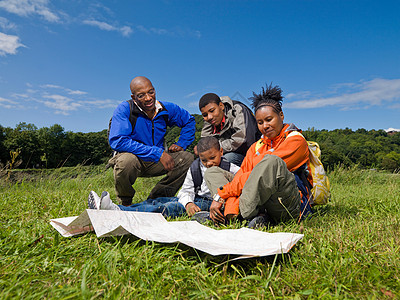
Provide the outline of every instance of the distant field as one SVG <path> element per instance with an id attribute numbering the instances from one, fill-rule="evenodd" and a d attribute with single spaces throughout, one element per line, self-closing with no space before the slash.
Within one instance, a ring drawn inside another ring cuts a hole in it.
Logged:
<path id="1" fill-rule="evenodd" d="M 329 174 L 332 187 L 333 202 L 324 207 L 318 207 L 314 217 L 302 224 L 289 223 L 266 229 L 271 232 L 303 232 L 305 236 L 288 254 L 282 256 L 234 261 L 230 261 L 228 256 L 214 257 L 178 244 L 162 244 L 138 240 L 132 237 L 108 238 L 99 239 L 92 233 L 70 238 L 63 238 L 48 224 L 51 218 L 79 215 L 87 206 L 87 195 L 91 189 L 99 193 L 107 189 L 115 199 L 112 172 L 101 167 L 66 168 L 43 172 L 37 171 L 28 173 L 14 172 L 12 177 L 18 182 L 10 183 L 0 178 L 0 299 L 24 298 L 73 299 L 77 298 L 94 299 L 98 298 L 201 299 L 267 299 L 362 298 L 395 299 L 400 297 L 400 175 L 353 169 L 337 169 Z M 140 179 L 135 183 L 138 201 L 146 197 L 156 180 Z M 227 228 L 239 228 L 242 224 L 234 223 Z"/>

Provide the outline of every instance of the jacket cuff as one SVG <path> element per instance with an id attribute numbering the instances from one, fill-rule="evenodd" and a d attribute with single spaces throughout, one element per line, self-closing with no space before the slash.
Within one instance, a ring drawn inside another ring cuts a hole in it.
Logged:
<path id="1" fill-rule="evenodd" d="M 222 189 L 220 188 L 218 188 L 217 192 L 221 198 L 227 200 L 225 199 L 229 198 L 229 194 L 225 188 L 226 187 L 222 187 Z"/>
<path id="2" fill-rule="evenodd" d="M 179 203 L 181 203 L 186 209 L 186 205 L 191 202 L 194 202 L 194 198 L 189 195 L 186 195 L 178 199 Z"/>

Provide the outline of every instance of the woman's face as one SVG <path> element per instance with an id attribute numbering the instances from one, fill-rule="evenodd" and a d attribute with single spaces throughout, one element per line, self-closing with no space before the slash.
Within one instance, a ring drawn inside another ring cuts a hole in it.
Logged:
<path id="1" fill-rule="evenodd" d="M 221 123 L 223 119 L 224 115 L 224 105 L 221 101 L 219 104 L 214 103 L 210 103 L 200 109 L 202 115 L 205 122 L 207 122 L 214 126 L 219 126 Z"/>
<path id="2" fill-rule="evenodd" d="M 284 117 L 283 112 L 276 113 L 274 109 L 270 106 L 264 106 L 256 111 L 255 116 L 258 128 L 263 135 L 269 139 L 272 139 L 279 135 L 284 125 L 283 124 Z"/>

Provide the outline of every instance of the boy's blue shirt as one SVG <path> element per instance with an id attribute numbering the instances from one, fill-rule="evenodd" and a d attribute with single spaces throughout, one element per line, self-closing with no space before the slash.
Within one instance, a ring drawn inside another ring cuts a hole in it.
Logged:
<path id="1" fill-rule="evenodd" d="M 150 119 L 134 104 L 135 110 L 133 113 L 137 114 L 137 118 L 135 127 L 132 133 L 132 126 L 129 120 L 130 109 L 128 101 L 124 101 L 118 105 L 114 112 L 110 129 L 109 142 L 112 149 L 118 152 L 131 152 L 144 161 L 149 161 L 158 162 L 164 150 L 164 139 L 166 132 L 167 126 L 177 126 L 181 128 L 179 140 L 175 143 L 185 149 L 193 142 L 195 134 L 195 119 L 184 109 L 173 103 L 157 101 L 162 105 L 162 110 L 157 113 L 153 120 Z M 168 115 L 168 125 L 165 121 L 165 115 Z"/>

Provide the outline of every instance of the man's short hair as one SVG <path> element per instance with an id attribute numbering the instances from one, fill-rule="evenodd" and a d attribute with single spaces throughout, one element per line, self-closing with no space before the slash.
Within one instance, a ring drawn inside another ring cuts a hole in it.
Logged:
<path id="1" fill-rule="evenodd" d="M 221 101 L 219 96 L 213 93 L 207 93 L 200 98 L 199 103 L 199 109 L 203 108 L 204 107 L 210 103 L 214 103 L 219 104 Z"/>
<path id="2" fill-rule="evenodd" d="M 214 148 L 219 151 L 220 149 L 220 144 L 218 139 L 212 136 L 208 136 L 200 139 L 197 145 L 197 149 L 198 153 L 201 153 L 209 150 L 212 148 Z"/>

